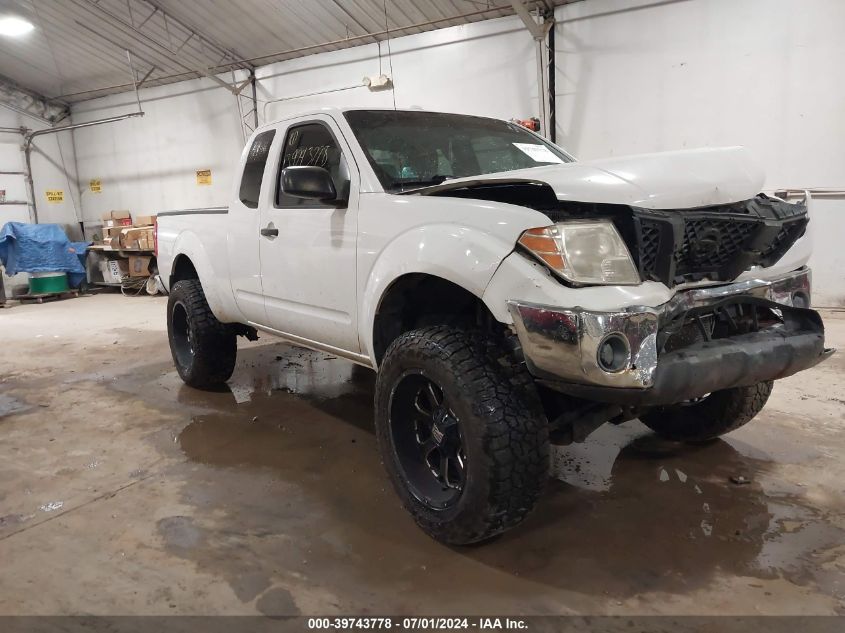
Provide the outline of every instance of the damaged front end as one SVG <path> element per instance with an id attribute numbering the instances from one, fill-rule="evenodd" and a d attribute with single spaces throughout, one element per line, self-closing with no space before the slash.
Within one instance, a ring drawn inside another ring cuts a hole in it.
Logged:
<path id="1" fill-rule="evenodd" d="M 514 257 L 525 256 L 549 274 L 534 277 L 531 270 L 509 265 L 490 296 L 505 298 L 527 367 L 545 391 L 565 401 L 547 408 L 557 415 L 551 426 L 577 442 L 606 421 L 621 422 L 647 409 L 694 400 L 718 391 L 748 386 L 789 376 L 821 362 L 834 351 L 824 347 L 824 327 L 818 313 L 810 309 L 809 241 L 803 240 L 809 221 L 807 199 L 794 204 L 758 192 L 764 178 L 745 162 L 745 155 L 735 148 L 650 155 L 535 169 L 446 183 L 416 192 L 422 195 L 480 199 L 530 208 L 545 215 L 551 223 L 522 231 Z"/>
<path id="2" fill-rule="evenodd" d="M 805 234 L 809 220 L 807 200 L 791 203 L 762 194 L 742 201 L 688 208 L 649 208 L 636 204 L 622 204 L 561 199 L 552 186 L 545 182 L 515 178 L 453 182 L 419 191 L 421 195 L 479 199 L 523 206 L 542 212 L 556 225 L 586 220 L 611 222 L 626 245 L 639 275 L 639 281 L 658 281 L 669 287 L 702 281 L 721 282 L 734 280 L 742 273 L 756 266 L 765 268 L 773 265 Z"/>
<path id="3" fill-rule="evenodd" d="M 787 255 L 805 233 L 809 220 L 806 200 L 793 204 L 757 192 L 763 179 L 745 164 L 742 152 L 726 150 L 673 153 L 551 167 L 445 183 L 416 192 L 422 195 L 480 199 L 528 207 L 549 217 L 551 225 L 526 230 L 518 241 L 517 250 L 545 267 L 566 290 L 559 305 L 543 305 L 512 295 L 508 305 L 528 368 L 538 381 L 553 390 L 591 402 L 613 403 L 630 408 L 674 404 L 718 391 L 785 377 L 815 365 L 832 352 L 824 347 L 824 327 L 818 314 L 810 309 L 810 272 L 805 268 L 807 244 Z M 671 294 L 662 305 L 627 305 L 625 288 L 657 283 Z M 604 286 L 622 302 L 615 311 L 599 311 L 576 307 L 596 294 L 596 286 Z M 763 271 L 776 265 L 781 277 Z"/>
<path id="4" fill-rule="evenodd" d="M 809 309 L 810 273 L 805 269 L 772 281 L 756 280 L 709 288 L 680 291 L 667 303 L 656 308 L 632 307 L 615 313 L 541 306 L 515 300 L 508 304 L 529 370 L 544 385 L 556 391 L 588 400 L 638 406 L 666 405 L 696 398 L 717 391 L 782 378 L 816 365 L 833 352 L 824 347 L 824 329 L 819 313 Z"/>
<path id="5" fill-rule="evenodd" d="M 553 222 L 562 223 L 583 219 L 605 219 L 611 221 L 626 244 L 642 281 L 658 281 L 669 287 L 703 281 L 732 281 L 744 272 L 756 266 L 765 268 L 774 264 L 805 234 L 809 219 L 806 200 L 793 204 L 761 194 L 752 199 L 735 203 L 688 209 L 652 209 L 622 205 L 573 202 L 559 202 L 554 209 L 543 210 Z"/>

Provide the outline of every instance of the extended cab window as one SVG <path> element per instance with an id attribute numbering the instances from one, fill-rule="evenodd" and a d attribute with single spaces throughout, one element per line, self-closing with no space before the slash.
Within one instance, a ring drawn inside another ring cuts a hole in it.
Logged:
<path id="1" fill-rule="evenodd" d="M 275 133 L 275 129 L 260 133 L 256 136 L 249 151 L 244 168 L 240 187 L 239 198 L 244 205 L 250 208 L 257 208 L 266 161 Z"/>
<path id="2" fill-rule="evenodd" d="M 324 124 L 315 122 L 293 126 L 288 130 L 281 163 L 281 169 L 292 166 L 313 166 L 322 167 L 329 171 L 337 191 L 341 193 L 348 184 L 348 171 L 340 149 L 333 134 Z M 317 201 L 285 195 L 277 184 L 276 207 L 313 206 L 330 206 Z"/>

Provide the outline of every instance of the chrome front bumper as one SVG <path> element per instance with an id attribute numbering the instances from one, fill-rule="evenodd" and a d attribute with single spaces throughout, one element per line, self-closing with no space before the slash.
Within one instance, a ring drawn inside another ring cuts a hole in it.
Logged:
<path id="1" fill-rule="evenodd" d="M 657 307 L 633 307 L 617 312 L 597 312 L 577 308 L 565 309 L 515 301 L 508 304 L 529 370 L 540 379 L 615 389 L 651 389 L 655 384 L 659 365 L 658 334 L 663 324 L 689 310 L 717 304 L 728 299 L 746 297 L 765 300 L 786 308 L 808 308 L 810 301 L 810 271 L 805 268 L 775 280 L 752 280 L 725 285 L 681 291 L 666 303 Z M 624 342 L 619 363 L 611 372 L 599 357 L 600 349 L 609 336 Z M 784 357 L 784 344 L 781 340 L 777 357 Z M 814 349 L 802 350 L 802 356 L 815 353 Z M 786 350 L 785 357 L 795 356 Z M 819 344 L 815 339 L 813 344 L 816 348 Z"/>

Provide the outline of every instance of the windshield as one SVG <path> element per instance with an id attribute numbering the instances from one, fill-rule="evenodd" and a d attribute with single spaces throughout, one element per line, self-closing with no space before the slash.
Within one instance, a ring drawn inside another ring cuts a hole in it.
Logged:
<path id="1" fill-rule="evenodd" d="M 494 119 L 463 115 L 414 111 L 386 111 L 358 110 L 345 112 L 345 116 L 381 183 L 386 191 L 399 191 L 439 184 L 449 179 L 570 162 L 574 160 L 556 147 L 516 124 Z"/>

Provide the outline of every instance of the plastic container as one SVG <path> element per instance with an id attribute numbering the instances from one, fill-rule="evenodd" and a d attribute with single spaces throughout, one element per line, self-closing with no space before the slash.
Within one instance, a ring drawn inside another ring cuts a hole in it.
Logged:
<path id="1" fill-rule="evenodd" d="M 30 273 L 29 286 L 30 294 L 46 294 L 66 292 L 69 289 L 68 285 L 67 274 L 64 272 L 43 272 L 39 273 Z"/>

